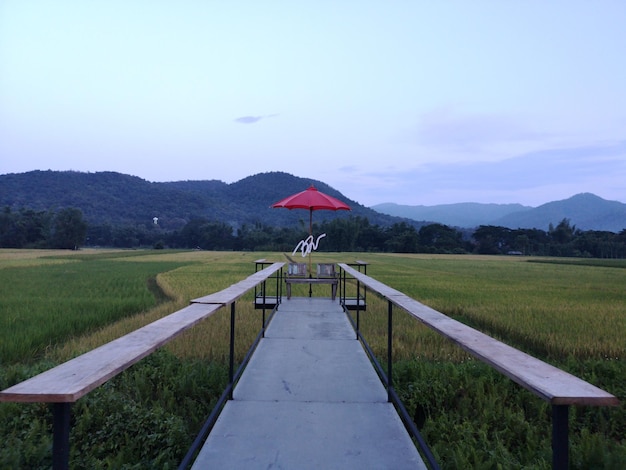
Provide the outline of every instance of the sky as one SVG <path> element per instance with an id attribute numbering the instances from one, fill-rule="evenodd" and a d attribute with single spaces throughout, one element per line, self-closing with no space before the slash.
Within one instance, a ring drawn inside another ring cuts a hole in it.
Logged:
<path id="1" fill-rule="evenodd" d="M 534 207 L 585 192 L 626 203 L 626 2 L 622 0 L 427 1 L 319 0 L 278 1 L 238 0 L 0 0 L 0 175 L 38 170 L 116 171 L 152 181 L 221 180 L 229 184 L 260 172 L 281 171 L 330 185 L 345 196 L 366 206 L 387 202 L 409 205 L 433 205 L 463 202 L 518 203 Z"/>

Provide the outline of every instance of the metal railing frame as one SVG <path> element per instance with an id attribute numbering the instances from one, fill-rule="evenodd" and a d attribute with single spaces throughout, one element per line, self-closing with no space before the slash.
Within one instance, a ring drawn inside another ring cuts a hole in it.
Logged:
<path id="1" fill-rule="evenodd" d="M 433 468 L 438 468 L 436 462 L 432 461 L 428 455 L 427 446 L 421 447 L 422 438 L 409 415 L 406 411 L 393 388 L 392 373 L 392 317 L 394 301 L 381 294 L 379 295 L 388 302 L 388 341 L 387 350 L 388 374 L 385 374 L 373 352 L 360 332 L 359 312 L 357 308 L 357 322 L 354 322 L 350 313 L 344 306 L 344 310 L 355 330 L 358 338 L 362 343 L 383 382 L 387 386 L 389 398 L 397 407 L 401 418 L 411 433 L 415 430 L 414 436 L 420 445 L 429 464 L 434 464 Z M 567 470 L 569 466 L 569 410 L 570 404 L 551 404 L 552 414 L 552 470 Z M 340 274 L 344 279 L 344 292 L 345 286 L 346 271 L 339 266 Z M 360 284 L 357 278 L 357 298 Z M 365 285 L 364 290 L 369 289 Z M 403 310 L 402 306 L 396 305 Z M 345 291 L 343 294 L 345 299 Z"/>
<path id="2" fill-rule="evenodd" d="M 405 427 L 411 436 L 416 442 L 421 453 L 429 468 L 433 470 L 441 469 L 433 454 L 396 392 L 393 385 L 393 348 L 392 344 L 393 340 L 393 304 L 388 300 L 387 318 L 387 374 L 365 338 L 360 331 L 360 313 L 361 309 L 358 300 L 360 296 L 361 283 L 356 279 L 356 296 L 357 300 L 356 315 L 356 322 L 352 317 L 349 310 L 345 306 L 347 275 L 346 271 L 340 268 L 340 274 L 343 286 L 341 300 L 344 311 L 356 334 L 356 339 L 360 341 L 375 369 L 381 381 L 387 390 L 388 402 L 392 403 L 396 409 Z M 364 286 L 362 290 L 367 290 Z"/>
<path id="3" fill-rule="evenodd" d="M 207 435 L 216 419 L 223 405 L 228 399 L 232 399 L 232 394 L 235 384 L 241 375 L 260 340 L 265 335 L 265 330 L 271 319 L 280 301 L 280 280 L 282 276 L 282 267 L 277 270 L 277 303 L 266 322 L 266 313 L 264 308 L 261 330 L 235 373 L 234 368 L 235 326 L 235 312 L 236 299 L 222 306 L 230 305 L 230 330 L 229 353 L 229 382 L 218 402 L 222 406 L 216 406 L 202 428 L 203 433 L 207 427 Z M 65 470 L 69 469 L 71 419 L 71 411 L 73 402 L 50 402 L 52 415 L 53 429 L 52 470 Z M 123 372 L 126 368 L 120 370 L 106 380 L 101 385 Z M 263 292 L 265 292 L 265 287 L 266 278 L 254 286 L 256 290 L 258 284 L 263 284 Z M 251 291 L 251 287 L 244 292 Z M 185 468 L 181 464 L 180 468 Z"/>
<path id="4" fill-rule="evenodd" d="M 178 470 L 185 470 L 192 464 L 201 448 L 216 422 L 227 401 L 233 400 L 233 395 L 234 387 L 241 377 L 253 354 L 264 335 L 266 329 L 278 307 L 278 303 L 273 307 L 266 323 L 265 308 L 263 308 L 263 319 L 262 326 L 253 343 L 235 373 L 234 368 L 235 328 L 235 301 L 231 305 L 229 357 L 229 383 L 211 412 L 178 468 Z M 277 277 L 282 277 L 282 273 Z"/>
<path id="5" fill-rule="evenodd" d="M 260 309 L 262 309 L 262 336 L 264 338 L 266 322 L 266 310 L 268 310 L 267 295 L 267 279 L 259 285 L 256 285 L 254 289 L 254 295 L 255 309 L 259 309 L 257 302 L 257 299 L 261 299 L 262 303 Z M 276 282 L 275 287 L 276 296 L 272 296 L 276 301 L 272 310 L 272 315 L 278 307 L 282 300 L 283 270 L 281 269 L 271 276 L 268 279 L 275 279 Z M 274 263 L 263 259 L 255 260 L 255 273 Z"/>

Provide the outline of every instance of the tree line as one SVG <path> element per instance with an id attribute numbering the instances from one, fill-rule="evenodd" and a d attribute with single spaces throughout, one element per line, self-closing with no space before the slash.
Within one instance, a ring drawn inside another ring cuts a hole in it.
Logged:
<path id="1" fill-rule="evenodd" d="M 84 244 L 88 227 L 80 210 L 75 208 L 68 208 L 62 209 L 57 212 L 51 211 L 37 211 L 30 209 L 22 209 L 17 212 L 12 212 L 8 206 L 0 214 L 0 248 L 33 248 L 42 249 L 47 248 L 76 249 Z"/>
<path id="2" fill-rule="evenodd" d="M 480 226 L 473 230 L 463 230 L 436 223 L 424 225 L 419 228 L 403 221 L 389 226 L 371 225 L 367 217 L 349 216 L 313 224 L 313 234 L 326 234 L 319 244 L 318 251 L 422 253 L 460 254 L 466 253 L 609 258 L 626 258 L 626 229 L 618 233 L 605 231 L 579 230 L 566 219 L 561 220 L 556 226 L 550 225 L 547 231 L 539 229 L 514 229 L 498 226 Z M 35 211 L 27 208 L 14 212 L 8 206 L 0 215 L 0 248 L 52 248 L 75 249 L 82 246 L 93 246 L 127 248 L 166 248 L 249 251 L 276 251 L 291 252 L 309 233 L 303 222 L 297 227 L 279 227 L 263 224 L 245 224 L 235 229 L 227 223 L 200 218 L 192 219 L 178 230 L 168 230 L 160 227 L 158 223 L 128 225 L 88 224 L 79 209 L 68 208 L 57 211 Z"/>

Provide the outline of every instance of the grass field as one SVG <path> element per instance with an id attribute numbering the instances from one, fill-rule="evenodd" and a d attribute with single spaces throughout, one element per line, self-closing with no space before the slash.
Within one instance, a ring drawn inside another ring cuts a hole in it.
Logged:
<path id="1" fill-rule="evenodd" d="M 626 299 L 626 265 L 623 261 L 544 259 L 505 257 L 314 253 L 314 261 L 349 262 L 360 258 L 370 263 L 367 274 L 436 309 L 516 347 L 567 370 L 620 397 L 621 407 L 610 409 L 583 409 L 572 412 L 572 468 L 619 468 L 626 459 L 625 365 Z M 189 299 L 220 290 L 254 272 L 254 259 L 287 260 L 279 253 L 123 251 L 87 251 L 71 252 L 0 250 L 0 388 L 122 335 L 188 304 Z M 428 416 L 423 433 L 444 468 L 528 468 L 550 468 L 549 406 L 406 315 L 394 314 L 394 377 L 408 409 L 425 410 Z M 201 422 L 184 415 L 208 410 L 225 379 L 223 365 L 227 356 L 228 313 L 223 310 L 169 344 L 166 350 L 141 363 L 78 403 L 76 433 L 86 433 L 76 438 L 74 461 L 90 467 L 110 468 L 132 462 L 145 469 L 176 461 Z M 0 468 L 14 466 L 45 467 L 49 434 L 48 411 L 37 407 L 2 403 L 0 407 L 0 434 L 13 450 L 0 452 Z M 362 329 L 378 355 L 386 354 L 386 303 L 369 293 L 367 312 L 361 315 Z M 125 420 L 153 423 L 162 441 L 135 443 L 116 424 L 102 421 L 116 400 L 131 408 Z M 260 313 L 252 308 L 251 295 L 238 302 L 237 355 L 241 358 L 260 327 Z M 86 436 L 94 427 L 121 443 L 118 450 L 101 445 Z M 328 295 L 328 286 L 316 286 L 315 295 Z M 163 447 L 163 439 L 173 442 Z"/>

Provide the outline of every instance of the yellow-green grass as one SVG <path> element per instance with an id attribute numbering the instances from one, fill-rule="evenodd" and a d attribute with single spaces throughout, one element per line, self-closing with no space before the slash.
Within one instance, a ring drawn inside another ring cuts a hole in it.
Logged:
<path id="1" fill-rule="evenodd" d="M 559 358 L 563 357 L 622 359 L 626 350 L 624 335 L 626 328 L 626 269 L 615 267 L 563 264 L 547 264 L 529 263 L 525 258 L 495 257 L 473 257 L 369 255 L 373 262 L 369 272 L 379 280 L 432 307 L 532 353 L 544 356 Z"/>
<path id="2" fill-rule="evenodd" d="M 369 262 L 368 274 L 432 307 L 532 353 L 561 358 L 566 357 L 623 359 L 626 347 L 623 334 L 626 328 L 626 268 L 554 263 L 534 263 L 522 257 L 451 256 L 359 253 L 313 253 L 312 262 L 351 262 L 359 258 Z M 136 307 L 137 311 L 126 311 L 118 321 L 101 326 L 86 336 L 76 336 L 59 346 L 59 359 L 68 357 L 106 342 L 187 305 L 190 299 L 220 290 L 252 273 L 255 259 L 266 258 L 271 261 L 287 261 L 286 257 L 279 253 L 132 251 L 121 252 L 95 251 L 72 253 L 28 250 L 18 251 L 0 250 L 0 268 L 14 268 L 0 303 L 4 317 L 17 326 L 20 320 L 16 317 L 29 315 L 34 290 L 40 292 L 39 302 L 48 303 L 43 314 L 53 323 L 62 318 L 64 302 L 90 301 L 83 309 L 93 310 L 97 302 L 114 302 L 111 298 L 99 300 L 93 294 L 106 289 L 99 280 L 99 286 L 88 286 L 90 279 L 74 268 L 44 267 L 51 263 L 74 263 L 91 256 L 121 263 L 125 271 L 139 263 L 179 263 L 156 276 L 157 284 L 170 300 L 150 308 L 149 302 Z M 464 353 L 401 311 L 394 314 L 395 354 L 397 358 L 423 357 L 462 360 L 466 357 Z M 191 330 L 168 347 L 180 356 L 207 357 L 222 356 L 229 319 L 228 308 Z M 382 352 L 386 347 L 386 302 L 369 292 L 367 312 L 361 314 L 361 327 L 376 350 Z M 260 326 L 260 312 L 252 309 L 252 293 L 237 303 L 237 332 L 252 338 Z M 35 281 L 28 278 L 29 294 L 22 294 L 19 279 L 37 271 L 51 274 Z M 328 296 L 329 286 L 313 286 L 313 296 Z M 294 295 L 308 295 L 308 285 L 294 286 Z M 52 296 L 60 288 L 50 284 L 62 280 L 61 290 L 80 280 L 80 284 Z M 49 342 L 34 347 L 39 351 L 58 345 Z M 30 267 L 20 265 L 20 260 L 41 264 Z M 117 289 L 114 279 L 109 279 L 107 288 Z M 131 297 L 123 292 L 115 294 L 118 298 Z M 87 290 L 81 294 L 72 292 L 79 288 Z"/>
<path id="3" fill-rule="evenodd" d="M 97 329 L 123 318 L 147 311 L 157 304 L 156 291 L 151 280 L 160 272 L 170 270 L 184 263 L 168 261 L 161 262 L 123 264 L 107 259 L 93 259 L 88 261 L 73 256 L 68 258 L 55 258 L 51 264 L 49 258 L 42 258 L 40 264 L 33 266 L 21 266 L 12 264 L 15 258 L 11 257 L 8 267 L 0 268 L 0 364 L 30 361 L 71 338 Z"/>
<path id="4" fill-rule="evenodd" d="M 568 369 L 623 399 L 626 295 L 626 270 L 621 262 L 571 263 L 572 260 L 538 260 L 520 257 L 405 255 L 362 253 L 313 253 L 312 262 L 352 262 L 358 258 L 369 262 L 368 274 L 418 300 L 521 349 Z M 423 433 L 444 468 L 498 468 L 549 468 L 549 420 L 544 403 L 477 361 L 467 361 L 467 354 L 399 309 L 394 309 L 394 335 L 395 383 L 411 413 L 419 405 L 431 414 Z M 39 290 L 44 301 L 55 284 L 41 273 L 80 271 L 79 265 L 100 266 L 112 278 L 104 281 L 105 291 L 126 293 L 121 297 L 143 298 L 156 292 L 146 288 L 146 278 L 158 272 L 155 279 L 161 291 L 160 302 L 151 296 L 151 304 L 140 305 L 97 327 L 36 345 L 28 357 L 45 350 L 52 362 L 59 362 L 111 340 L 188 305 L 190 299 L 221 290 L 253 273 L 255 258 L 286 262 L 283 253 L 267 253 L 136 251 L 118 252 L 46 253 L 47 259 L 24 251 L 30 267 L 23 266 L 15 253 L 0 259 L 0 272 L 23 273 L 30 281 L 29 289 Z M 596 409 L 572 410 L 572 459 L 578 463 L 571 468 L 621 468 L 610 463 L 624 461 L 624 405 L 614 410 Z M 228 353 L 230 310 L 226 307 L 166 346 L 186 364 L 202 362 L 225 363 Z M 361 314 L 361 329 L 381 359 L 386 355 L 387 302 L 368 291 L 367 310 Z M 241 358 L 261 326 L 261 312 L 253 310 L 251 293 L 236 303 L 237 361 Z M 83 276 L 86 295 L 70 290 L 65 295 L 78 303 L 94 294 L 89 279 L 102 289 L 102 277 Z M 40 324 L 58 320 L 50 311 L 54 300 L 38 302 Z M 313 286 L 313 296 L 329 296 L 328 285 Z M 300 286 L 294 295 L 308 295 L 308 286 Z M 0 309 L 13 312 L 2 295 Z M 127 279 L 121 283 L 114 273 L 124 273 Z M 109 297 L 98 301 L 115 306 Z M 155 362 L 170 360 L 155 354 Z M 157 374 L 155 383 L 168 382 Z M 55 277 L 57 282 L 66 280 L 65 274 Z M 127 281 L 136 276 L 140 282 Z"/>

